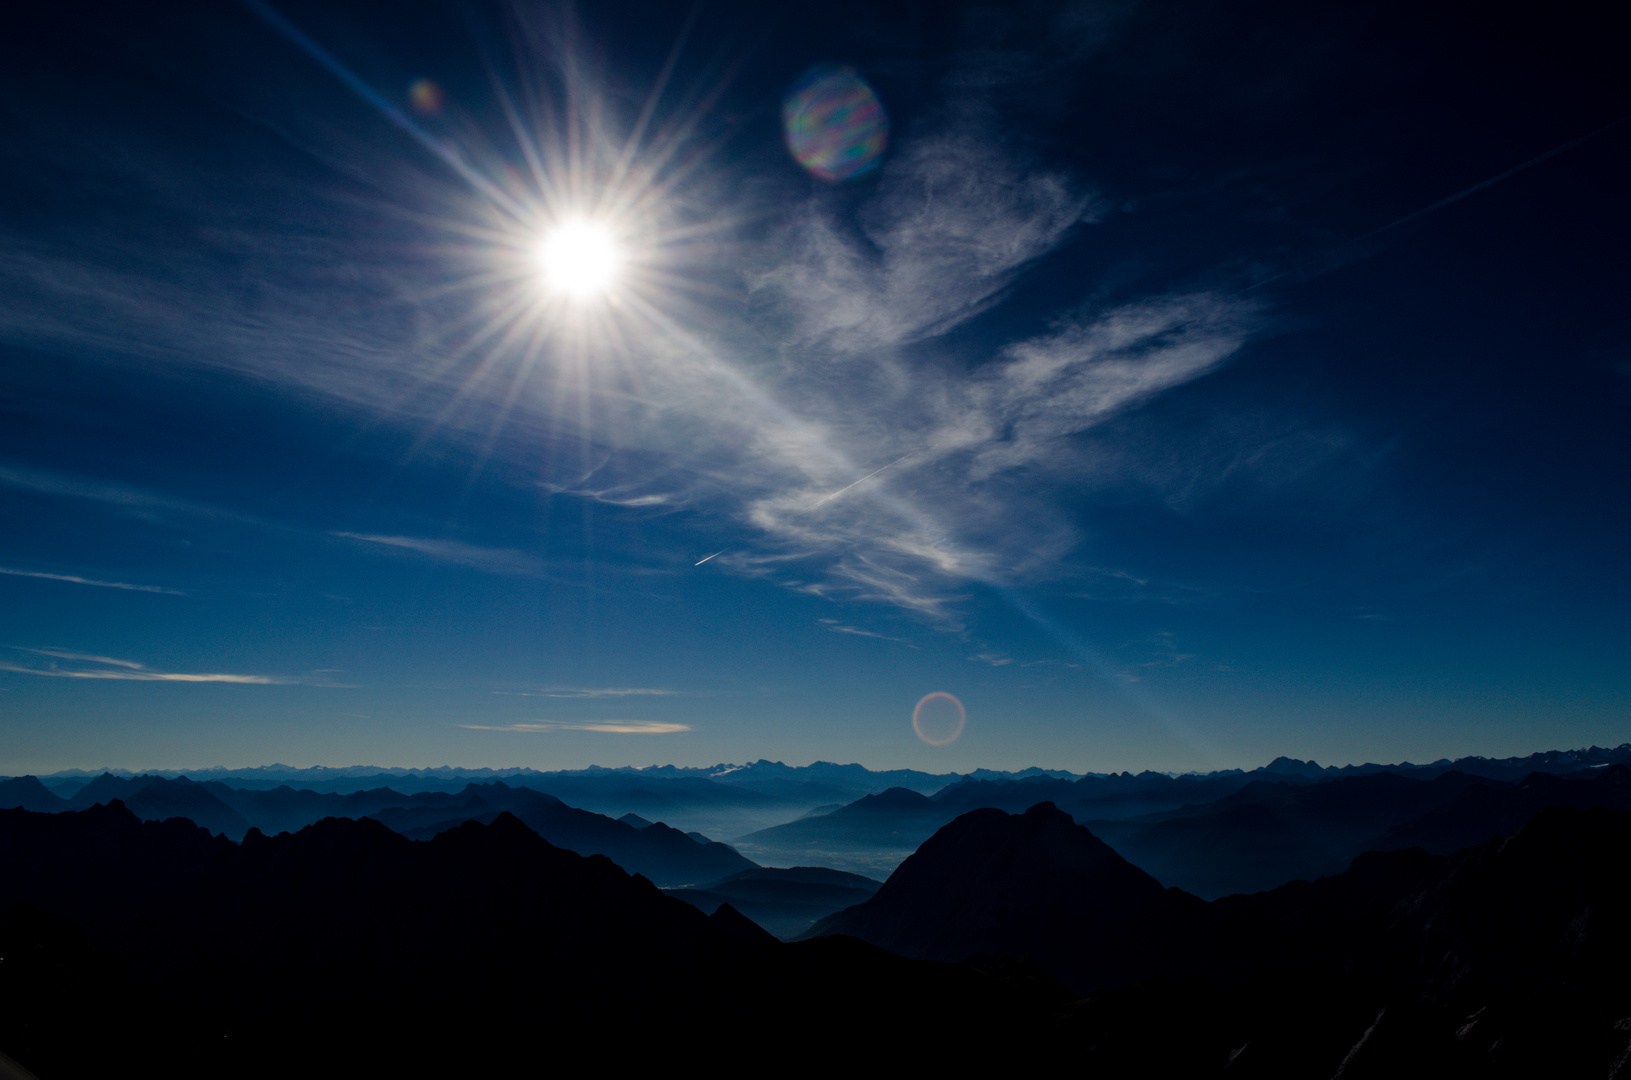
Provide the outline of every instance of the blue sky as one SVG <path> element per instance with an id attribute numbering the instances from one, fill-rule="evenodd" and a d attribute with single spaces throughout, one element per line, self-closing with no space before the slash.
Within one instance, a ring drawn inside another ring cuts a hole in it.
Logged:
<path id="1" fill-rule="evenodd" d="M 1626 496 L 1631 484 L 1631 317 L 1626 303 L 1631 96 L 1610 28 L 1586 6 L 1472 21 L 1423 5 L 1189 4 L 828 5 L 820 19 L 745 5 L 178 5 L 37 11 L 5 42 L 0 237 L 0 772 L 269 763 L 530 766 L 826 759 L 916 769 L 1251 767 L 1281 753 L 1331 764 L 1522 752 L 1631 739 Z M 849 64 L 889 116 L 889 144 L 873 167 L 839 182 L 806 173 L 782 140 L 782 97 L 813 64 Z M 554 227 L 582 217 L 604 224 L 623 254 L 610 289 L 583 300 L 551 291 L 536 255 Z M 943 747 L 916 738 L 911 709 L 929 692 L 953 693 L 968 710 L 964 734 Z"/>

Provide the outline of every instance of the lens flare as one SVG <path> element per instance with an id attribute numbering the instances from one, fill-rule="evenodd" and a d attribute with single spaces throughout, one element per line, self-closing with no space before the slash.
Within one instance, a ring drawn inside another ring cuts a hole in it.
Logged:
<path id="1" fill-rule="evenodd" d="M 912 719 L 913 728 L 918 737 L 931 746 L 945 746 L 956 740 L 963 732 L 966 721 L 966 709 L 956 697 L 947 692 L 934 692 L 923 697 L 914 708 Z"/>
<path id="2" fill-rule="evenodd" d="M 608 229 L 596 223 L 579 220 L 559 225 L 545 237 L 537 254 L 549 289 L 580 300 L 587 299 L 607 290 L 615 278 L 621 260 L 616 242 Z"/>
<path id="3" fill-rule="evenodd" d="M 409 85 L 409 99 L 415 110 L 422 115 L 429 116 L 439 115 L 444 107 L 445 97 L 442 88 L 435 82 L 426 78 L 418 78 Z"/>
<path id="4" fill-rule="evenodd" d="M 787 144 L 796 161 L 815 176 L 828 181 L 844 181 L 864 175 L 877 166 L 888 141 L 888 117 L 872 89 L 852 67 L 823 64 L 809 70 L 794 83 L 783 103 L 783 120 Z"/>

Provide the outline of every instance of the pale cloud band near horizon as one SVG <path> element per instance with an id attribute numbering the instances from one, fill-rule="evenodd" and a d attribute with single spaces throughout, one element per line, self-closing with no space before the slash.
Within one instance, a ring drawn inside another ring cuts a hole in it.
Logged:
<path id="1" fill-rule="evenodd" d="M 463 724 L 458 726 L 471 730 L 519 733 L 545 733 L 553 731 L 576 731 L 621 734 L 665 734 L 684 733 L 693 730 L 690 725 L 671 722 L 625 720 L 610 720 L 595 722 L 537 722 L 494 725 Z"/>
<path id="2" fill-rule="evenodd" d="M 0 567 L 0 574 L 122 590 L 182 596 L 189 595 L 181 590 L 158 586 L 106 581 L 86 578 L 80 576 L 34 571 L 28 571 L 5 567 Z"/>
<path id="3" fill-rule="evenodd" d="M 226 673 L 193 673 L 158 671 L 138 662 L 54 648 L 29 648 L 13 646 L 18 651 L 48 658 L 98 666 L 88 668 L 32 667 L 0 660 L 0 671 L 54 678 L 117 681 L 189 683 L 216 683 L 250 685 L 292 685 L 296 680 L 273 676 Z"/>
<path id="4" fill-rule="evenodd" d="M 0 661 L 0 671 L 4 671 L 50 677 L 98 680 L 198 683 L 221 683 L 263 685 L 286 685 L 290 680 L 268 676 L 215 673 L 178 673 L 141 670 L 83 670 L 37 669 Z"/>
<path id="5" fill-rule="evenodd" d="M 564 699 L 581 699 L 616 698 L 642 696 L 680 696 L 680 691 L 662 688 L 577 688 L 559 687 L 525 691 L 494 690 L 493 693 L 508 696 L 541 697 Z"/>

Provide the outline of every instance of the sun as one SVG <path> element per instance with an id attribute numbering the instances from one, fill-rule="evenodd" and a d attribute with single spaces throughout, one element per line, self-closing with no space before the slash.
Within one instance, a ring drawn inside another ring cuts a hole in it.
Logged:
<path id="1" fill-rule="evenodd" d="M 622 260 L 618 245 L 611 231 L 604 225 L 582 219 L 563 222 L 556 226 L 543 237 L 537 252 L 545 283 L 550 290 L 576 300 L 586 300 L 605 293 L 614 283 Z"/>

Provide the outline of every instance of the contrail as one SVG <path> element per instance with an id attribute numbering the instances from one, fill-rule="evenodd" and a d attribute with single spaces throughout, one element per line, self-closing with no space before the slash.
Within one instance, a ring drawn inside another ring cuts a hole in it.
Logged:
<path id="1" fill-rule="evenodd" d="M 1426 214 L 1440 209 L 1580 145 L 1624 123 L 1631 115 L 1617 119 L 1573 140 L 1569 141 L 1464 190 L 1371 231 L 1352 242 L 1359 242 L 1404 224 Z"/>
<path id="2" fill-rule="evenodd" d="M 803 512 L 808 512 L 841 495 L 854 487 L 905 460 L 912 455 L 910 453 L 870 473 L 845 487 L 834 492 L 805 508 Z"/>
<path id="3" fill-rule="evenodd" d="M 1408 223 L 1420 217 L 1443 208 L 1496 184 L 1549 159 L 1573 149 L 1626 122 L 1631 116 L 1627 114 L 1594 130 L 1542 153 L 1503 172 L 1355 238 L 1338 245 L 1337 249 L 1361 242 Z M 1241 291 L 1249 292 L 1290 274 L 1310 259 L 1252 285 Z"/>
<path id="4" fill-rule="evenodd" d="M 700 566 L 718 555 L 723 553 L 725 549 L 721 549 L 721 550 L 707 556 L 695 563 L 694 566 Z"/>

